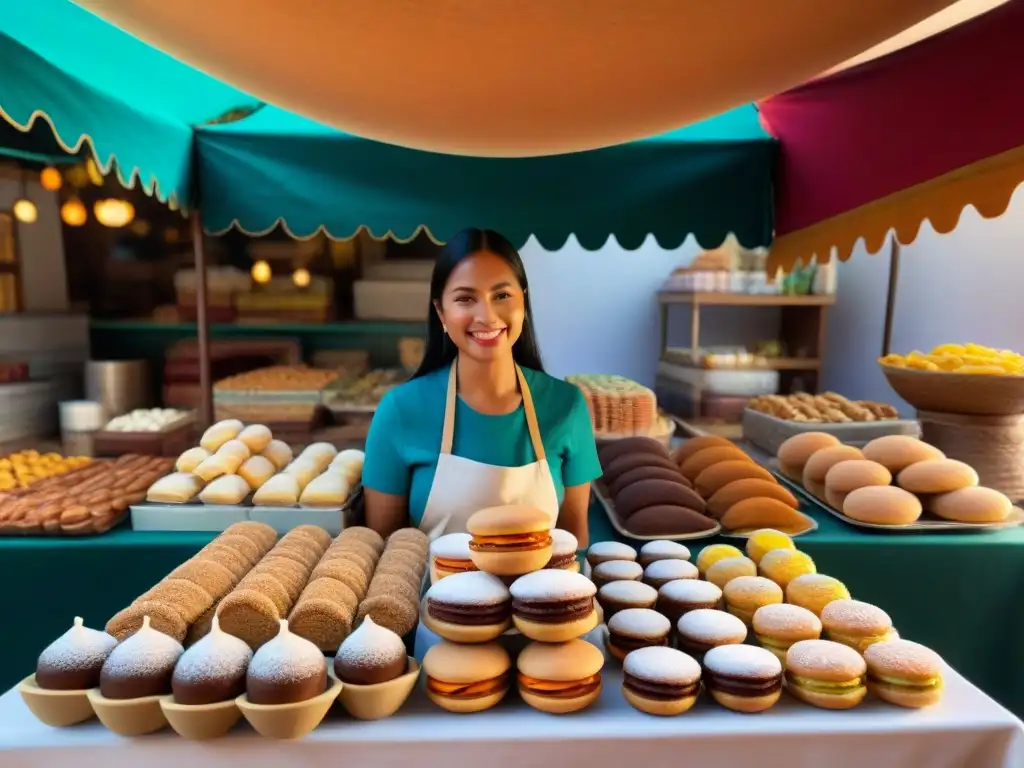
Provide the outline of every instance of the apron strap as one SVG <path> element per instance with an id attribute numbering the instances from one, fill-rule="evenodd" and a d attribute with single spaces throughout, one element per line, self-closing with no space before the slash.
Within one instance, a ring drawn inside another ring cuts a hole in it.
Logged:
<path id="1" fill-rule="evenodd" d="M 537 417 L 531 393 L 522 370 L 517 363 L 516 372 L 521 392 L 524 412 L 531 441 L 538 462 L 546 460 L 546 452 L 542 441 Z M 440 453 L 447 455 L 452 453 L 454 434 L 454 425 L 457 395 L 457 361 L 452 364 L 450 370 L 446 398 Z"/>

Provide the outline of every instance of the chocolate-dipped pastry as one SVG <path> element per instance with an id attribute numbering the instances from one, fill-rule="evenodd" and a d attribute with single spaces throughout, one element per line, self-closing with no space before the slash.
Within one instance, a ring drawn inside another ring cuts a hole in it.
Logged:
<path id="1" fill-rule="evenodd" d="M 651 479 L 632 484 L 620 491 L 614 498 L 616 511 L 622 519 L 628 520 L 630 516 L 642 509 L 659 505 L 669 505 L 683 507 L 704 513 L 705 503 L 696 491 L 678 483 L 667 480 Z"/>
<path id="2" fill-rule="evenodd" d="M 245 692 L 246 675 L 253 653 L 246 642 L 223 631 L 220 627 L 218 617 L 213 616 L 210 631 L 184 653 L 177 662 L 171 681 L 173 697 L 176 702 L 183 705 L 203 705 L 229 701 Z"/>
<path id="3" fill-rule="evenodd" d="M 368 616 L 357 629 L 343 641 L 336 654 L 334 662 L 335 675 L 344 683 L 351 685 L 374 685 L 387 682 L 405 674 L 408 662 L 407 651 L 401 637 L 390 630 L 376 624 Z"/>
<path id="4" fill-rule="evenodd" d="M 133 699 L 154 696 L 162 696 L 171 693 L 171 680 L 175 666 L 184 649 L 177 640 L 152 628 L 146 615 L 140 629 L 113 649 L 102 667 L 99 686 L 101 695 L 109 699 Z"/>
<path id="5" fill-rule="evenodd" d="M 99 686 L 101 670 L 104 663 L 117 644 L 117 640 L 107 633 L 85 627 L 82 617 L 75 617 L 73 627 L 52 643 L 40 654 L 36 669 L 36 684 L 41 688 L 51 690 L 83 690 Z"/>
<path id="6" fill-rule="evenodd" d="M 671 469 L 663 466 L 642 466 L 628 471 L 619 476 L 608 488 L 613 498 L 626 488 L 636 483 L 651 480 L 663 480 L 690 487 L 689 481 L 675 468 Z"/>
<path id="7" fill-rule="evenodd" d="M 619 439 L 608 443 L 599 448 L 598 455 L 601 466 L 606 467 L 613 461 L 623 455 L 636 454 L 649 454 L 666 458 L 670 456 L 668 449 L 661 443 L 654 439 L 648 437 L 639 436 Z"/>
<path id="8" fill-rule="evenodd" d="M 675 536 L 709 530 L 716 527 L 716 522 L 695 510 L 680 506 L 666 505 L 655 505 L 635 512 L 622 522 L 623 527 L 629 532 L 639 536 Z"/>
<path id="9" fill-rule="evenodd" d="M 325 692 L 328 684 L 327 666 L 323 653 L 311 642 L 292 633 L 289 629 L 287 620 L 280 620 L 278 634 L 258 649 L 250 662 L 246 679 L 246 692 L 249 703 L 264 705 L 276 705 L 296 703 L 309 700 Z"/>
<path id="10" fill-rule="evenodd" d="M 604 468 L 603 480 L 609 485 L 615 482 L 618 477 L 633 469 L 643 466 L 659 466 L 667 469 L 679 471 L 679 467 L 669 458 L 653 454 L 633 453 L 617 457 Z"/>

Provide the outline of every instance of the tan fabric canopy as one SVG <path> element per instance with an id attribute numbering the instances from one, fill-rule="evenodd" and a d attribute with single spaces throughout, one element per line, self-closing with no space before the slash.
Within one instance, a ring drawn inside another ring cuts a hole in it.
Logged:
<path id="1" fill-rule="evenodd" d="M 278 0 L 79 0 L 79 4 L 172 55 L 261 99 L 354 134 L 418 149 L 483 156 L 526 156 L 569 152 L 611 145 L 671 130 L 788 88 L 840 64 L 954 4 L 954 0 L 677 0 L 309 0 L 296 3 Z"/>

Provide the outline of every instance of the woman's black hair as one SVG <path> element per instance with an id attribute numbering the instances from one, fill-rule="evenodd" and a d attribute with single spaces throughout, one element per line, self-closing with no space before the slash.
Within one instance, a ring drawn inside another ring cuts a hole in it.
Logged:
<path id="1" fill-rule="evenodd" d="M 542 362 L 533 329 L 534 325 L 525 269 L 518 251 L 504 236 L 492 230 L 469 228 L 461 231 L 448 241 L 441 249 L 433 269 L 430 286 L 430 305 L 428 310 L 426 343 L 424 357 L 413 378 L 420 377 L 451 365 L 457 354 L 457 348 L 444 331 L 434 303 L 440 303 L 445 288 L 452 272 L 464 259 L 480 252 L 492 253 L 504 259 L 511 267 L 524 293 L 525 315 L 521 334 L 512 348 L 513 358 L 521 367 L 543 371 Z"/>

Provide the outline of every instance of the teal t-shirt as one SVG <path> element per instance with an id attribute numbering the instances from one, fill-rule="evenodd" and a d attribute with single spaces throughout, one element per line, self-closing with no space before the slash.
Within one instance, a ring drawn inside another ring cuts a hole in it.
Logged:
<path id="1" fill-rule="evenodd" d="M 436 469 L 441 442 L 449 371 L 447 367 L 396 387 L 386 394 L 372 419 L 366 444 L 362 481 L 366 487 L 381 493 L 407 496 L 411 522 L 417 526 L 423 515 Z M 534 403 L 541 435 L 560 505 L 566 488 L 590 482 L 601 475 L 591 420 L 582 394 L 575 386 L 536 370 L 522 369 Z M 481 415 L 457 397 L 453 446 L 454 455 L 491 465 L 511 467 L 522 466 L 536 461 L 522 405 L 511 413 L 503 415 Z"/>

